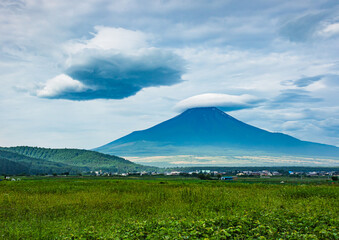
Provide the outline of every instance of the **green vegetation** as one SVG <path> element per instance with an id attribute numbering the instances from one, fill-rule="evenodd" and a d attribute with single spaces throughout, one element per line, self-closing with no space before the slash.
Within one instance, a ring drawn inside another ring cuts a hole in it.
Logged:
<path id="1" fill-rule="evenodd" d="M 231 182 L 221 181 L 205 181 L 191 178 L 169 177 L 147 177 L 130 178 L 80 177 L 43 177 L 25 178 L 21 181 L 0 181 L 0 239 L 338 239 L 339 211 L 338 196 L 339 198 L 338 184 L 322 179 L 305 184 L 298 184 L 299 179 L 294 179 L 294 184 L 278 184 L 280 178 L 272 184 L 258 183 L 249 183 L 251 178 Z M 269 178 L 262 180 L 268 182 Z M 285 180 L 291 181 L 291 177 Z"/>
<path id="2" fill-rule="evenodd" d="M 12 175 L 17 175 L 23 173 L 29 172 L 29 167 L 24 164 L 18 163 L 7 159 L 1 156 L 0 159 L 0 173 L 4 173 Z"/>
<path id="3" fill-rule="evenodd" d="M 76 173 L 86 171 L 101 170 L 109 172 L 147 171 L 153 171 L 158 168 L 152 167 L 148 167 L 134 163 L 119 157 L 86 150 L 72 149 L 54 149 L 34 147 L 12 147 L 8 148 L 0 148 L 0 166 L 5 165 L 1 159 L 5 159 L 20 164 L 27 169 L 19 169 L 15 174 L 25 173 L 27 174 L 50 173 L 61 173 L 65 172 Z M 0 169 L 0 174 L 11 174 L 3 170 L 5 169 L 9 169 L 4 167 Z M 6 160 L 6 167 L 9 164 Z M 19 172 L 21 171 L 27 171 L 25 172 Z"/>
<path id="4" fill-rule="evenodd" d="M 33 174 L 54 173 L 58 173 L 69 172 L 74 173 L 86 170 L 85 168 L 81 168 L 57 162 L 50 161 L 42 159 L 35 158 L 19 154 L 18 153 L 0 149 L 0 174 L 11 174 L 15 175 L 24 174 Z"/>

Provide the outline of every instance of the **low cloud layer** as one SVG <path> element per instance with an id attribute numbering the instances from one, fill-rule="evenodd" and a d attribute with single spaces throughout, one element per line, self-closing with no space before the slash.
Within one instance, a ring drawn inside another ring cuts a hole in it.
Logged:
<path id="1" fill-rule="evenodd" d="M 65 46 L 69 54 L 66 64 L 68 66 L 62 74 L 49 80 L 37 89 L 36 94 L 38 97 L 58 99 L 78 100 L 105 99 L 122 99 L 134 95 L 143 88 L 155 86 L 169 86 L 180 82 L 183 71 L 183 60 L 178 56 L 173 53 L 148 46 L 146 41 L 148 36 L 138 31 L 132 31 L 120 28 L 114 28 L 96 27 L 97 32 L 92 39 L 81 42 L 73 42 Z"/>
<path id="2" fill-rule="evenodd" d="M 217 93 L 206 93 L 208 94 L 203 94 L 190 97 L 181 101 L 176 105 L 176 109 L 180 110 L 184 110 L 192 108 L 203 107 L 217 107 L 225 111 L 231 111 L 243 109 L 248 108 L 252 108 L 257 107 L 258 103 L 264 100 L 251 95 L 246 94 L 240 95 L 219 94 Z"/>

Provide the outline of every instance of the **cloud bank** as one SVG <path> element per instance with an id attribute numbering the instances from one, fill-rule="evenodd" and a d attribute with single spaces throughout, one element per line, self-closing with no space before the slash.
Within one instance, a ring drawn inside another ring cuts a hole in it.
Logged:
<path id="1" fill-rule="evenodd" d="M 97 32 L 92 39 L 88 40 L 68 43 L 65 48 L 69 56 L 66 62 L 66 69 L 62 74 L 49 80 L 40 86 L 36 91 L 36 96 L 44 98 L 76 100 L 109 99 L 122 99 L 134 95 L 142 89 L 147 87 L 162 86 L 169 86 L 181 82 L 181 76 L 183 72 L 183 61 L 180 57 L 169 51 L 147 46 L 148 36 L 142 32 L 129 30 L 120 28 L 96 27 Z"/>
<path id="2" fill-rule="evenodd" d="M 233 111 L 248 108 L 252 108 L 257 107 L 257 103 L 264 101 L 264 100 L 248 94 L 238 95 L 221 94 L 215 93 L 207 93 L 205 94 L 197 95 L 183 100 L 176 104 L 176 109 L 183 111 L 187 109 L 201 107 L 217 107 L 225 111 Z"/>

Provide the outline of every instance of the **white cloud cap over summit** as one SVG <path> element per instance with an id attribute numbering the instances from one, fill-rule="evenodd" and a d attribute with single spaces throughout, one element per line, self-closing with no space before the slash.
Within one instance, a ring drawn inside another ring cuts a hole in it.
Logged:
<path id="1" fill-rule="evenodd" d="M 225 111 L 231 111 L 243 109 L 248 108 L 252 108 L 256 107 L 259 102 L 264 101 L 252 95 L 247 94 L 239 95 L 234 95 L 215 93 L 205 93 L 207 94 L 202 94 L 194 96 L 188 98 L 183 100 L 176 104 L 175 108 L 179 110 L 184 110 L 192 108 L 203 107 L 218 107 Z"/>

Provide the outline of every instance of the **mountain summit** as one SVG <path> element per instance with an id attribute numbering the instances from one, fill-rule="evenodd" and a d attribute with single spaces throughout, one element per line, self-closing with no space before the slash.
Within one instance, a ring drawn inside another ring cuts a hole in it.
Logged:
<path id="1" fill-rule="evenodd" d="M 250 153 L 252 151 L 258 151 L 266 153 L 271 153 L 324 156 L 339 156 L 339 148 L 333 146 L 322 144 L 303 141 L 297 139 L 286 134 L 269 132 L 242 122 L 234 118 L 215 107 L 203 107 L 197 108 L 189 109 L 177 116 L 145 130 L 132 132 L 132 133 L 96 149 L 94 149 L 101 152 L 126 156 L 149 156 L 172 155 L 183 154 L 224 155 L 233 151 Z"/>

